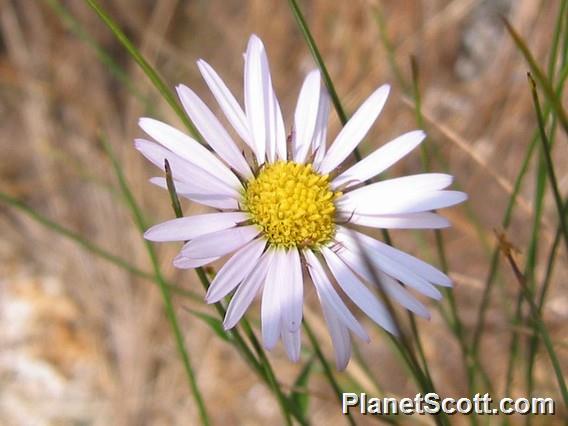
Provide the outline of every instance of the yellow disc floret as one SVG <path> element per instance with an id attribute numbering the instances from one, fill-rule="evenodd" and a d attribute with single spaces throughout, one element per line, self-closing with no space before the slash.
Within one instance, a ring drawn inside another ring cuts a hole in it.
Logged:
<path id="1" fill-rule="evenodd" d="M 282 247 L 303 247 L 315 248 L 330 241 L 335 231 L 335 225 L 334 221 L 335 209 L 334 201 L 341 193 L 331 191 L 328 175 L 321 175 L 314 171 L 311 164 L 302 164 L 280 161 L 265 166 L 258 175 L 247 183 L 243 198 L 244 209 L 250 214 L 252 222 L 259 226 L 263 234 L 270 244 Z"/>

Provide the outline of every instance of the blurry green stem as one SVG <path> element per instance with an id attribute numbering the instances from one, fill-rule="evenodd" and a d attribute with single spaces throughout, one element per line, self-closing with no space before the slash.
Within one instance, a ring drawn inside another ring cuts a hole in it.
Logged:
<path id="1" fill-rule="evenodd" d="M 537 117 L 540 134 L 540 138 L 542 145 L 542 149 L 546 163 L 546 169 L 551 186 L 558 214 L 560 226 L 562 230 L 567 251 L 568 253 L 568 226 L 563 211 L 563 203 L 558 184 L 550 152 L 550 147 L 544 126 L 544 122 L 536 88 L 536 84 L 530 73 L 528 73 L 528 78 L 531 85 L 531 91 Z"/>
<path id="2" fill-rule="evenodd" d="M 209 425 L 209 420 L 206 408 L 192 368 L 189 356 L 177 317 L 174 309 L 170 292 L 165 280 L 162 274 L 156 254 L 151 242 L 144 240 L 153 267 L 155 276 L 161 291 L 167 317 L 175 337 L 177 348 L 181 358 L 188 380 L 189 385 L 197 405 L 202 424 Z M 112 163 L 113 168 L 119 182 L 120 187 L 133 215 L 134 220 L 140 232 L 143 233 L 147 227 L 140 209 L 131 191 L 116 157 L 111 146 L 106 139 L 101 138 L 102 142 L 109 157 Z"/>
<path id="3" fill-rule="evenodd" d="M 324 373 L 332 387 L 337 397 L 340 404 L 342 403 L 342 396 L 343 392 L 336 380 L 334 376 L 331 368 L 320 348 L 317 339 L 314 334 L 310 326 L 304 317 L 303 326 L 315 352 L 322 366 Z M 350 411 L 347 411 L 347 416 L 346 418 L 350 425 L 355 425 L 356 423 L 352 416 Z"/>
<path id="4" fill-rule="evenodd" d="M 501 249 L 504 255 L 507 259 L 520 286 L 524 297 L 530 307 L 530 311 L 537 329 L 542 338 L 548 353 L 559 385 L 565 406 L 568 406 L 568 389 L 565 382 L 564 375 L 549 334 L 539 313 L 538 308 L 534 300 L 534 295 L 527 286 L 525 279 L 512 256 L 511 251 L 506 241 L 501 240 Z"/>
<path id="5" fill-rule="evenodd" d="M 142 270 L 133 265 L 126 260 L 109 252 L 88 240 L 79 234 L 53 221 L 26 205 L 21 201 L 5 193 L 0 192 L 0 200 L 10 206 L 15 208 L 29 216 L 30 218 L 56 233 L 76 243 L 88 251 L 105 260 L 137 276 L 155 283 L 156 277 L 152 274 Z M 185 296 L 194 300 L 201 300 L 201 297 L 192 291 L 183 289 L 174 285 L 167 283 L 168 288 L 173 292 Z"/>
<path id="6" fill-rule="evenodd" d="M 552 84 L 538 64 L 528 47 L 521 37 L 509 22 L 503 17 L 503 21 L 507 30 L 511 36 L 516 45 L 522 53 L 529 65 L 538 82 L 544 91 L 557 116 L 568 136 L 568 117 L 562 105 L 561 97 L 557 95 Z"/>
<path id="7" fill-rule="evenodd" d="M 102 8 L 96 0 L 83 0 L 90 6 L 113 33 L 117 39 L 123 46 L 148 77 L 156 88 L 171 107 L 180 119 L 196 139 L 201 140 L 199 133 L 192 122 L 185 113 L 177 101 L 175 96 L 152 66 L 146 60 L 139 51 L 114 21 Z"/>
<path id="8" fill-rule="evenodd" d="M 303 35 L 307 45 L 316 63 L 322 74 L 323 79 L 341 123 L 344 125 L 347 123 L 348 119 L 347 115 L 341 103 L 336 90 L 329 73 L 309 28 L 299 7 L 296 0 L 288 0 L 291 9 L 299 28 Z M 354 155 L 357 161 L 361 160 L 361 156 L 357 148 L 354 149 Z"/>

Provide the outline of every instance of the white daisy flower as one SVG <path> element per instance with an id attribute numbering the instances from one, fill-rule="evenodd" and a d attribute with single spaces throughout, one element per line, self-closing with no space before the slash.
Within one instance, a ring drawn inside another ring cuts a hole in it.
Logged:
<path id="1" fill-rule="evenodd" d="M 451 286 L 450 278 L 431 265 L 353 229 L 351 225 L 375 228 L 443 228 L 449 226 L 448 220 L 431 211 L 463 202 L 467 197 L 463 192 L 444 190 L 453 180 L 447 174 L 429 173 L 385 180 L 370 184 L 365 183 L 387 169 L 421 143 L 426 135 L 421 131 L 412 131 L 394 139 L 351 167 L 341 166 L 364 138 L 382 110 L 389 92 L 389 85 L 381 86 L 362 104 L 328 148 L 326 144 L 329 100 L 317 69 L 308 74 L 300 91 L 290 137 L 286 135 L 281 109 L 272 85 L 267 57 L 261 40 L 253 35 L 249 40 L 245 56 L 244 79 L 244 110 L 216 72 L 203 59 L 197 62 L 199 69 L 225 116 L 246 146 L 243 152 L 213 113 L 191 89 L 180 84 L 177 91 L 185 110 L 212 150 L 208 149 L 184 133 L 164 123 L 148 118 L 140 118 L 140 127 L 156 142 L 140 139 L 135 141 L 136 148 L 155 165 L 163 169 L 165 158 L 169 161 L 177 192 L 182 197 L 213 208 L 216 212 L 175 219 L 154 226 L 144 234 L 151 241 L 187 241 L 174 261 L 177 268 L 197 268 L 234 253 L 218 271 L 206 295 L 207 303 L 216 303 L 234 291 L 223 324 L 228 330 L 237 324 L 257 294 L 262 293 L 261 312 L 263 344 L 270 351 L 281 338 L 290 360 L 299 361 L 304 290 L 304 268 L 311 278 L 331 334 L 338 369 L 346 368 L 351 352 L 350 331 L 368 342 L 368 334 L 343 301 L 348 298 L 376 323 L 391 333 L 397 332 L 388 311 L 371 289 L 375 276 L 379 277 L 385 294 L 419 316 L 428 317 L 428 310 L 408 289 L 438 300 L 442 295 L 435 286 Z M 155 177 L 150 182 L 166 188 L 165 178 Z"/>

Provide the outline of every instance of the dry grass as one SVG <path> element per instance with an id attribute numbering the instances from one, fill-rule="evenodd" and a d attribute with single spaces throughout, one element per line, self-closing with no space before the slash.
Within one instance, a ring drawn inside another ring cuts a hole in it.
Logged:
<path id="1" fill-rule="evenodd" d="M 197 417 L 165 318 L 157 288 L 99 259 L 1 204 L 0 207 L 0 424 L 48 424 L 139 425 L 191 424 Z M 65 2 L 70 11 L 127 72 L 147 101 L 146 105 L 129 92 L 44 2 L 0 0 L 0 185 L 2 190 L 145 269 L 150 267 L 142 242 L 123 203 L 108 187 L 117 187 L 109 162 L 96 138 L 103 132 L 119 154 L 127 178 L 152 223 L 172 217 L 167 194 L 146 182 L 154 171 L 133 148 L 131 141 L 138 135 L 137 118 L 147 113 L 180 124 L 94 14 L 79 0 Z M 499 21 L 499 12 L 507 15 L 543 64 L 549 48 L 558 2 L 455 0 L 381 2 L 400 68 L 409 77 L 409 55 L 415 55 L 420 65 L 425 114 L 434 144 L 461 186 L 470 194 L 469 205 L 478 217 L 483 235 L 493 244 L 492 229 L 499 226 L 510 190 L 536 124 L 525 75 L 527 68 Z M 251 31 L 260 35 L 267 46 L 276 87 L 285 113 L 289 118 L 304 72 L 314 66 L 285 2 L 221 0 L 193 2 L 124 0 L 102 2 L 171 85 L 183 81 L 211 102 L 193 62 L 201 56 L 213 64 L 236 92 L 241 95 L 242 52 Z M 375 1 L 304 1 L 308 20 L 345 105 L 350 112 L 372 89 L 384 82 L 393 82 L 395 90 L 384 113 L 364 147 L 364 153 L 415 126 L 414 115 L 392 73 L 372 12 Z M 175 299 L 197 375 L 215 424 L 263 424 L 281 421 L 273 397 L 229 346 L 215 338 L 207 327 L 181 309 L 188 301 Z M 444 232 L 459 311 L 467 331 L 473 329 L 488 267 L 487 253 L 462 207 L 447 213 L 456 226 Z M 432 304 L 433 319 L 418 321 L 430 366 L 439 390 L 446 395 L 463 396 L 467 389 L 458 345 Z M 502 392 L 511 328 L 505 308 L 512 310 L 518 289 L 509 270 L 502 268 L 503 285 L 493 293 L 481 354 L 498 392 Z M 382 334 L 374 330 L 371 344 L 359 346 L 385 390 L 397 396 L 416 393 Z M 568 363 L 566 254 L 561 251 L 544 316 L 565 367 Z M 313 424 L 343 424 L 334 397 L 319 374 L 310 383 Z M 526 180 L 509 236 L 521 248 L 528 246 L 534 181 L 532 170 Z M 426 233 L 394 232 L 395 243 L 424 258 L 436 261 L 433 239 Z M 541 278 L 556 222 L 552 197 L 545 201 L 544 224 L 537 274 Z M 159 246 L 164 271 L 175 283 L 201 291 L 192 271 L 176 271 L 169 265 L 176 246 Z M 559 396 L 545 352 L 538 353 L 535 394 Z M 288 386 L 297 370 L 278 349 L 271 357 L 281 381 Z M 558 140 L 555 154 L 562 191 L 568 190 L 565 140 Z M 331 357 L 331 348 L 310 290 L 309 316 L 314 317 L 325 350 Z M 417 152 L 395 169 L 396 174 L 421 170 Z M 369 380 L 353 362 L 347 371 L 367 384 Z M 517 375 L 513 387 L 517 396 L 523 395 L 523 376 Z M 334 116 L 332 135 L 339 127 Z M 186 212 L 200 209 L 196 206 L 186 206 Z"/>

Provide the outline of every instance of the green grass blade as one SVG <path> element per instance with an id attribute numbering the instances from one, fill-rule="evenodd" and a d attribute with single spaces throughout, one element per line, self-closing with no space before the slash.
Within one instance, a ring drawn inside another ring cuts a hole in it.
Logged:
<path id="1" fill-rule="evenodd" d="M 512 256 L 510 245 L 504 238 L 504 236 L 500 236 L 500 244 L 501 250 L 508 261 L 519 285 L 522 293 L 529 306 L 532 317 L 538 331 L 541 336 L 549 356 L 561 393 L 565 406 L 568 406 L 568 391 L 561 366 L 557 356 L 551 339 L 547 329 L 539 313 L 538 308 L 534 300 L 534 295 L 528 287 L 525 278 L 521 272 Z"/>
<path id="2" fill-rule="evenodd" d="M 313 355 L 305 364 L 293 384 L 293 389 L 290 398 L 301 411 L 304 416 L 308 415 L 309 401 L 309 395 L 307 387 L 313 368 L 315 358 Z"/>
<path id="3" fill-rule="evenodd" d="M 298 26 L 314 59 L 320 70 L 325 84 L 332 100 L 332 102 L 342 124 L 345 125 L 348 119 L 347 115 L 340 101 L 336 90 L 326 66 L 321 55 L 309 28 L 301 11 L 296 0 L 289 0 L 288 2 Z"/>
<path id="4" fill-rule="evenodd" d="M 150 242 L 145 240 L 144 242 L 151 261 L 155 276 L 160 288 L 167 317 L 175 339 L 178 351 L 184 367 L 188 381 L 189 386 L 198 408 L 200 418 L 203 425 L 210 425 L 209 419 L 203 398 L 195 377 L 188 352 L 185 343 L 184 337 L 176 315 L 170 291 L 162 274 L 158 259 L 154 249 Z M 145 231 L 147 227 L 142 212 L 131 191 L 121 168 L 118 160 L 112 149 L 111 145 L 102 137 L 102 142 L 111 161 L 114 172 L 117 178 L 122 192 L 126 200 L 132 214 L 135 223 L 141 233 Z"/>
<path id="5" fill-rule="evenodd" d="M 146 60 L 140 52 L 129 39 L 116 23 L 102 8 L 96 0 L 85 0 L 88 5 L 94 10 L 99 17 L 111 31 L 126 50 L 147 76 L 162 96 L 171 107 L 190 132 L 196 139 L 201 140 L 199 133 L 194 125 L 182 109 L 172 91 L 164 82 L 158 73 Z"/>
<path id="6" fill-rule="evenodd" d="M 343 392 L 340 386 L 336 380 L 333 371 L 324 355 L 320 347 L 316 337 L 305 317 L 303 321 L 303 326 L 309 339 L 311 343 L 315 353 L 322 366 L 325 375 L 333 390 L 337 397 L 340 404 L 342 403 L 342 394 Z M 350 425 L 356 425 L 354 418 L 348 410 L 346 417 L 347 420 Z"/>
<path id="7" fill-rule="evenodd" d="M 76 243 L 89 252 L 113 264 L 134 275 L 155 283 L 155 276 L 148 272 L 141 270 L 124 259 L 111 253 L 85 238 L 81 235 L 55 222 L 38 212 L 28 206 L 20 200 L 0 191 L 0 201 L 16 209 L 53 232 Z M 194 292 L 176 286 L 169 283 L 167 285 L 172 292 L 189 298 L 193 300 L 202 300 L 202 298 Z"/>
<path id="8" fill-rule="evenodd" d="M 511 36 L 515 44 L 523 55 L 536 79 L 543 90 L 548 100 L 552 106 L 558 118 L 566 133 L 568 134 L 568 116 L 562 105 L 560 96 L 557 95 L 550 81 L 540 67 L 522 38 L 509 22 L 503 17 L 503 21 L 507 30 Z"/>
<path id="9" fill-rule="evenodd" d="M 531 91 L 539 128 L 540 136 L 546 167 L 547 174 L 552 190 L 557 210 L 559 221 L 567 251 L 568 251 L 568 225 L 565 217 L 563 213 L 563 200 L 559 188 L 555 170 L 550 151 L 550 144 L 545 129 L 544 121 L 536 88 L 536 83 L 529 72 L 528 77 L 531 84 Z"/>
<path id="10" fill-rule="evenodd" d="M 100 62 L 105 65 L 110 72 L 126 89 L 140 100 L 144 105 L 149 106 L 149 100 L 133 83 L 131 78 L 125 71 L 101 45 L 86 31 L 78 20 L 57 0 L 45 0 L 52 9 L 60 18 L 65 26 L 87 45 L 93 49 Z"/>

